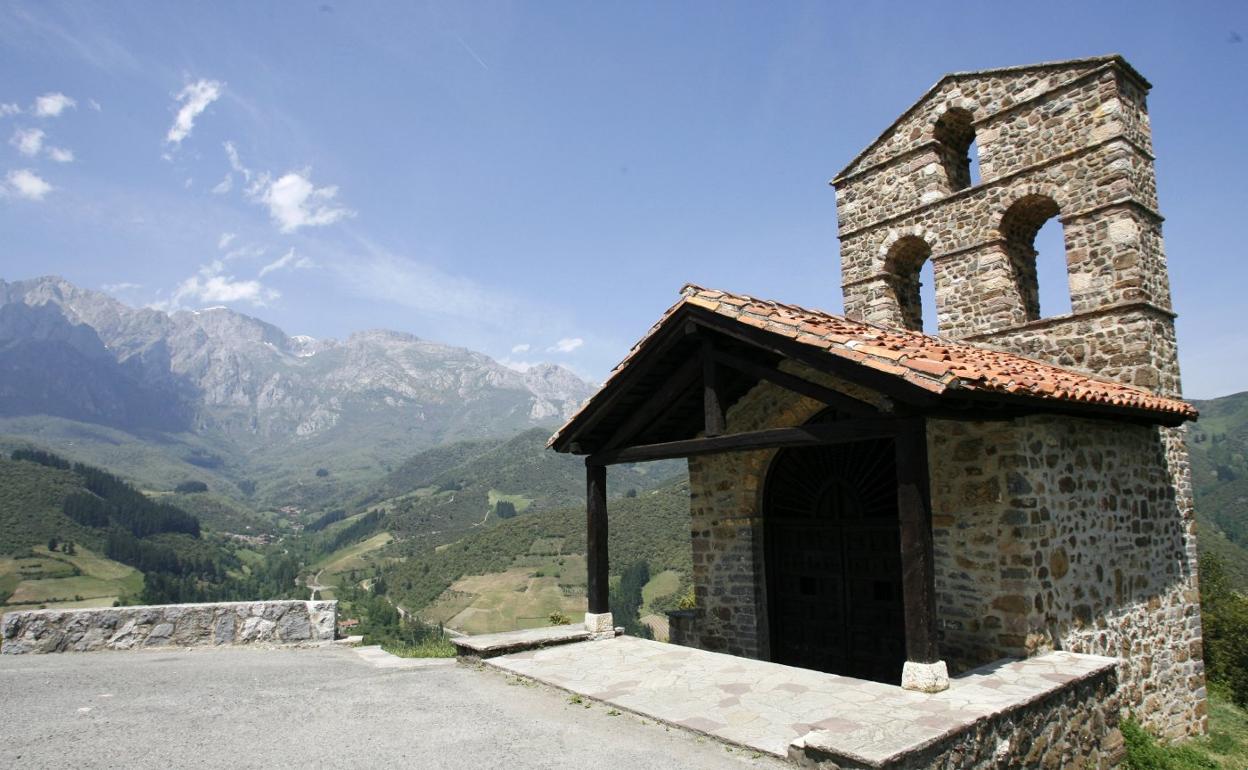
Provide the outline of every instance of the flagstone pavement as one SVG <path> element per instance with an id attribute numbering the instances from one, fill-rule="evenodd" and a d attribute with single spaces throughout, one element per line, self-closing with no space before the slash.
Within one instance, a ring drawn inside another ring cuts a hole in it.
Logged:
<path id="1" fill-rule="evenodd" d="M 869 760 L 880 760 L 928 744 L 992 714 L 1028 702 L 1066 684 L 1115 665 L 1114 659 L 1055 652 L 1021 661 L 1006 661 L 955 677 L 947 691 L 933 695 L 908 691 L 900 687 L 623 636 L 612 639 L 571 644 L 511 654 L 485 660 L 485 664 L 661 721 L 772 755 L 786 756 L 790 743 L 816 729 L 834 737 L 838 749 Z"/>

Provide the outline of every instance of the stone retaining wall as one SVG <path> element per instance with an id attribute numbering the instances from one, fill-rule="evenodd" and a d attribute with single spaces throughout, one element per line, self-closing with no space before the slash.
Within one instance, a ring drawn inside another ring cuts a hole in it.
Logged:
<path id="1" fill-rule="evenodd" d="M 1114 695 L 1117 685 L 1115 670 L 1110 666 L 1056 688 L 1046 694 L 951 730 L 942 738 L 883 758 L 867 759 L 838 751 L 838 735 L 816 731 L 793 743 L 788 757 L 801 767 L 822 770 L 926 770 L 931 767 L 952 770 L 997 770 L 1001 768 L 1082 768 L 1098 770 L 1119 767 L 1125 757 L 1125 746 L 1119 727 Z"/>
<path id="2" fill-rule="evenodd" d="M 11 654 L 131 649 L 167 646 L 189 647 L 262 643 L 271 644 L 294 644 L 333 641 L 337 612 L 337 601 L 268 601 L 145 606 L 90 609 L 17 611 L 5 614 L 0 625 L 0 653 Z"/>

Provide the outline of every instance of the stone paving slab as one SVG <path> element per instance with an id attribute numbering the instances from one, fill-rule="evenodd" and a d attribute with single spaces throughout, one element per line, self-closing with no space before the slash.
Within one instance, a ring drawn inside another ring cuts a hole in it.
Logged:
<path id="1" fill-rule="evenodd" d="M 462 637 L 450 640 L 461 656 L 469 656 L 483 659 L 505 654 L 545 647 L 584 641 L 590 639 L 591 633 L 580 623 L 560 626 L 555 626 Z"/>
<path id="2" fill-rule="evenodd" d="M 1067 684 L 1102 673 L 1117 663 L 1114 659 L 1056 652 L 1022 661 L 1008 661 L 978 669 L 953 679 L 948 690 L 934 695 L 908 691 L 900 687 L 624 636 L 618 638 L 516 653 L 492 658 L 486 664 L 656 719 L 776 756 L 786 756 L 790 745 L 808 735 L 824 748 L 879 764 L 897 755 L 927 746 L 990 715 L 1031 702 Z"/>

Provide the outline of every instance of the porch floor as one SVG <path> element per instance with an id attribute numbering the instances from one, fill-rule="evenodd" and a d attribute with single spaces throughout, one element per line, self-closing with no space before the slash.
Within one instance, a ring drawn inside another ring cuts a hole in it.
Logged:
<path id="1" fill-rule="evenodd" d="M 625 636 L 505 655 L 485 660 L 485 664 L 661 721 L 768 754 L 786 757 L 790 744 L 816 730 L 819 742 L 842 755 L 879 764 L 960 731 L 985 717 L 1031 701 L 1068 684 L 1099 673 L 1116 663 L 1111 659 L 1059 651 L 1021 661 L 1006 661 L 955 677 L 947 691 L 935 694 L 916 693 L 894 686 L 630 637 Z"/>

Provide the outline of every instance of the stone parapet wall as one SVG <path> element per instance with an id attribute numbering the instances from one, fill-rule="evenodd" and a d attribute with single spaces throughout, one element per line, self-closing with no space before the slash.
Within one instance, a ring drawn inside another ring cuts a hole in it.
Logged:
<path id="1" fill-rule="evenodd" d="M 1125 745 L 1120 731 L 1114 694 L 1117 681 L 1112 666 L 1054 689 L 1041 696 L 1000 710 L 964 726 L 953 727 L 941 738 L 881 759 L 857 757 L 837 751 L 838 736 L 815 733 L 807 736 L 790 749 L 789 755 L 799 766 L 821 770 L 927 770 L 934 767 L 949 770 L 997 770 L 1001 768 L 1084 768 L 1088 770 L 1119 767 L 1125 756 Z"/>
<path id="2" fill-rule="evenodd" d="M 276 600 L 270 601 L 145 606 L 90 609 L 17 611 L 5 614 L 0 622 L 0 653 L 11 654 L 133 649 L 170 646 L 183 647 L 252 644 L 293 644 L 326 642 L 334 640 L 337 611 L 337 601 Z"/>

